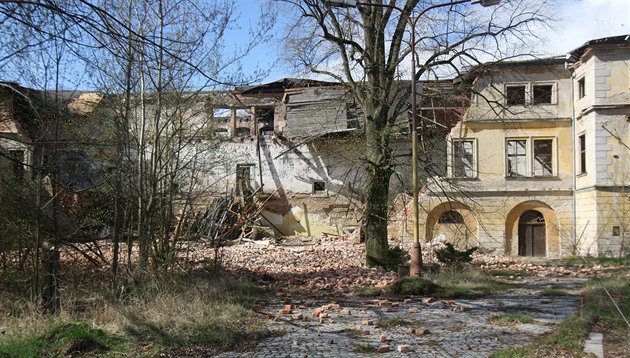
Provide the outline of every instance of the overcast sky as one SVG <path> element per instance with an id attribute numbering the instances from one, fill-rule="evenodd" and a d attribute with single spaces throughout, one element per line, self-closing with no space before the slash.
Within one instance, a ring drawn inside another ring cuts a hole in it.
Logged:
<path id="1" fill-rule="evenodd" d="M 551 15 L 559 20 L 554 24 L 554 30 L 547 30 L 541 34 L 541 39 L 544 43 L 545 55 L 563 55 L 592 39 L 625 34 L 630 34 L 630 0 L 553 0 L 556 13 Z M 271 72 L 264 82 L 269 82 L 285 77 L 292 77 L 297 76 L 292 70 L 275 61 L 277 54 L 280 50 L 277 46 L 271 45 L 259 49 L 247 59 L 246 65 L 253 66 L 273 67 Z M 236 0 L 242 12 L 241 21 L 257 21 L 258 7 L 262 0 Z"/>

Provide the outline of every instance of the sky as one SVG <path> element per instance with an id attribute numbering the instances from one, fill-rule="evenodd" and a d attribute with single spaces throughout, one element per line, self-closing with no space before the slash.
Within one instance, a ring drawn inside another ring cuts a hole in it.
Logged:
<path id="1" fill-rule="evenodd" d="M 563 55 L 592 39 L 617 35 L 630 34 L 630 0 L 552 0 L 555 13 L 551 15 L 558 21 L 553 24 L 551 29 L 545 29 L 540 35 L 545 55 L 554 56 Z M 273 43 L 256 49 L 245 61 L 246 66 L 258 66 L 271 68 L 270 74 L 261 82 L 270 82 L 286 77 L 295 77 L 297 74 L 277 60 L 277 54 L 280 49 L 278 45 Z M 245 24 L 257 21 L 259 12 L 258 8 L 263 0 L 236 0 L 241 12 L 240 20 Z M 235 40 L 242 39 L 242 34 L 234 33 Z"/>

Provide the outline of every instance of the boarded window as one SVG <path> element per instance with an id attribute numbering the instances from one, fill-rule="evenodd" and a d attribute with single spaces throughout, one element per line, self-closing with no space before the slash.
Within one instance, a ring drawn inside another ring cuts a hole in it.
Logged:
<path id="1" fill-rule="evenodd" d="M 520 85 L 516 86 L 506 86 L 506 105 L 525 105 L 525 85 Z"/>
<path id="2" fill-rule="evenodd" d="M 438 222 L 440 224 L 463 224 L 464 222 L 464 218 L 459 212 L 451 210 L 445 212 L 439 217 Z"/>
<path id="3" fill-rule="evenodd" d="M 553 176 L 553 169 L 552 165 L 553 161 L 553 145 L 552 147 L 553 141 L 550 139 L 546 139 L 542 140 L 534 140 L 533 152 L 534 156 L 534 176 Z"/>
<path id="4" fill-rule="evenodd" d="M 526 140 L 507 140 L 507 176 L 513 177 L 516 176 L 527 176 L 527 165 L 526 144 Z"/>
<path id="5" fill-rule="evenodd" d="M 453 142 L 453 176 L 456 177 L 469 178 L 474 177 L 474 170 L 473 163 L 474 165 L 473 141 L 467 140 L 458 140 Z"/>
<path id="6" fill-rule="evenodd" d="M 533 93 L 532 104 L 552 104 L 552 95 L 553 85 L 533 85 Z"/>

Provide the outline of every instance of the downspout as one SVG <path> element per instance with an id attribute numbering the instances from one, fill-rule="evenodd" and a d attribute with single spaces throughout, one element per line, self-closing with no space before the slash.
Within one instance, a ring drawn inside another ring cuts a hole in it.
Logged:
<path id="1" fill-rule="evenodd" d="M 572 157 L 573 161 L 572 168 L 572 225 L 573 255 L 578 254 L 577 241 L 577 219 L 576 196 L 577 168 L 576 151 L 576 128 L 575 105 L 574 82 L 575 77 L 573 71 L 571 71 L 570 79 L 571 103 L 571 108 L 572 146 Z M 568 69 L 568 63 L 565 61 L 565 68 Z"/>

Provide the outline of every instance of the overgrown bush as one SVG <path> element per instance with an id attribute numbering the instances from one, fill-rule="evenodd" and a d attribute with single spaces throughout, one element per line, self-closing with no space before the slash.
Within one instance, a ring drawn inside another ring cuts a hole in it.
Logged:
<path id="1" fill-rule="evenodd" d="M 472 255 L 479 247 L 473 247 L 469 249 L 461 251 L 454 248 L 454 246 L 450 243 L 445 243 L 445 247 L 441 249 L 437 249 L 435 252 L 437 259 L 442 263 L 446 265 L 457 269 L 461 269 L 467 263 L 472 262 Z"/>
<path id="2" fill-rule="evenodd" d="M 420 295 L 429 296 L 434 294 L 439 290 L 439 286 L 431 281 L 423 278 L 415 277 L 404 277 L 394 282 L 388 287 L 388 291 L 393 294 L 408 295 Z"/>

